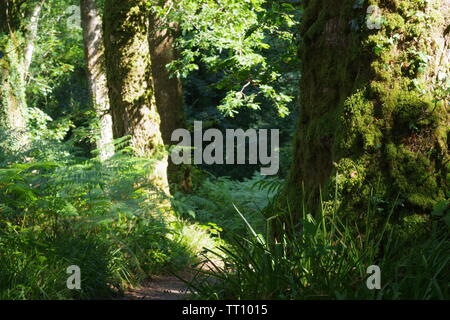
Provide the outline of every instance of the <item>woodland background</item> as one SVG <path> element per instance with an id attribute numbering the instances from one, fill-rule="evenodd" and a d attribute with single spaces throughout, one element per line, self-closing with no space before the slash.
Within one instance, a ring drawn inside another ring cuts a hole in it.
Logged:
<path id="1" fill-rule="evenodd" d="M 0 0 L 0 299 L 108 299 L 122 295 L 131 286 L 139 286 L 154 275 L 196 270 L 197 277 L 188 280 L 194 298 L 215 299 L 446 299 L 450 298 L 449 185 L 450 180 L 448 99 L 450 94 L 449 26 L 450 4 L 445 0 L 283 0 L 181 0 L 177 1 L 115 0 Z M 281 167 L 277 177 L 260 177 L 258 165 L 173 166 L 167 158 L 172 130 L 182 128 L 192 129 L 194 121 L 203 121 L 204 129 L 281 129 Z M 80 266 L 82 273 L 82 290 L 68 290 L 66 268 L 71 265 Z M 366 269 L 373 264 L 382 269 L 382 288 L 368 291 Z M 366 11 L 373 4 L 379 11 Z"/>

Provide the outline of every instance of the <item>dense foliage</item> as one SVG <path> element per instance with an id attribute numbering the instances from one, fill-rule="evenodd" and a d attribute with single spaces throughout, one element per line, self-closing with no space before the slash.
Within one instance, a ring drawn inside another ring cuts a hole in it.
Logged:
<path id="1" fill-rule="evenodd" d="M 131 286 L 138 286 L 155 275 L 172 273 L 178 275 L 189 269 L 208 264 L 189 284 L 195 298 L 216 299 L 450 299 L 450 213 L 449 190 L 439 190 L 441 197 L 430 212 L 409 211 L 401 194 L 395 199 L 383 197 L 376 185 L 364 185 L 357 173 L 365 170 L 364 163 L 355 164 L 350 158 L 333 165 L 339 168 L 315 211 L 311 209 L 302 183 L 287 184 L 300 161 L 291 149 L 299 146 L 299 135 L 305 142 L 317 137 L 316 150 L 331 154 L 324 136 L 331 131 L 337 135 L 349 134 L 352 144 L 340 146 L 350 153 L 361 141 L 368 149 L 379 150 L 378 131 L 373 135 L 367 111 L 367 92 L 361 91 L 341 101 L 349 114 L 359 114 L 357 120 L 339 114 L 340 121 L 350 123 L 350 132 L 328 126 L 337 116 L 332 113 L 319 119 L 319 127 L 299 133 L 295 125 L 299 112 L 299 96 L 313 97 L 308 92 L 299 92 L 299 79 L 309 79 L 304 89 L 322 90 L 321 82 L 339 82 L 340 76 L 354 81 L 354 74 L 345 74 L 344 63 L 332 59 L 334 52 L 327 52 L 327 65 L 308 57 L 305 44 L 325 21 L 318 6 L 303 14 L 302 1 L 248 0 L 208 0 L 146 1 L 151 13 L 163 21 L 162 28 L 170 28 L 176 35 L 177 56 L 167 67 L 173 76 L 182 79 L 187 128 L 192 131 L 193 121 L 203 121 L 204 129 L 280 129 L 280 169 L 278 175 L 267 177 L 258 174 L 259 165 L 199 165 L 186 168 L 189 186 L 171 185 L 171 195 L 160 191 L 149 178 L 155 171 L 156 157 L 137 157 L 126 135 L 114 140 L 116 154 L 108 160 L 99 159 L 95 143 L 99 136 L 101 121 L 92 102 L 77 0 L 45 0 L 41 13 L 32 63 L 22 89 L 26 99 L 27 141 L 22 143 L 17 132 L 0 124 L 0 299 L 108 299 L 119 296 Z M 391 64 L 388 49 L 400 38 L 395 36 L 368 44 L 372 54 L 385 64 L 375 65 L 380 78 L 394 82 L 386 69 Z M 435 89 L 435 99 L 425 107 L 448 107 L 448 71 L 437 74 L 439 85 Z M 411 50 L 405 53 L 411 65 L 396 66 L 396 71 L 417 73 L 432 58 Z M 382 289 L 373 291 L 366 288 L 367 267 L 376 264 L 382 269 Z M 71 290 L 66 287 L 67 266 L 78 265 L 82 271 L 82 290 Z M 0 29 L 0 80 L 14 68 L 7 66 L 5 46 L 12 36 Z M 38 0 L 33 0 L 20 7 L 19 34 L 25 33 L 29 20 L 24 18 Z M 390 166 L 396 168 L 412 162 L 416 153 L 402 150 L 407 156 L 394 159 Z M 318 65 L 311 73 L 300 74 L 301 58 Z M 398 88 L 406 109 L 421 93 L 407 94 Z M 349 185 L 367 196 L 354 199 L 342 190 Z M 328 95 L 321 95 L 314 112 L 329 105 Z M 416 121 L 401 126 L 415 134 L 421 131 Z M 351 20 L 348 24 L 355 33 L 361 31 L 362 20 Z M 311 26 L 311 34 L 299 34 L 300 23 Z M 414 34 L 414 15 L 403 27 Z M 285 201 L 286 194 L 295 194 L 295 208 Z M 350 11 L 360 10 L 365 2 L 358 0 Z M 443 128 L 440 137 L 448 143 L 448 128 Z M 417 172 L 405 170 L 400 175 L 412 178 Z M 103 13 L 104 0 L 94 1 Z M 389 133 L 395 138 L 399 125 Z M 394 110 L 397 100 L 388 102 Z M 422 6 L 427 1 L 411 1 Z M 332 72 L 331 64 L 342 73 Z M 425 24 L 428 18 L 416 17 Z M 305 156 L 314 159 L 316 152 Z M 317 69 L 322 78 L 315 79 Z M 313 21 L 313 13 L 321 18 Z"/>

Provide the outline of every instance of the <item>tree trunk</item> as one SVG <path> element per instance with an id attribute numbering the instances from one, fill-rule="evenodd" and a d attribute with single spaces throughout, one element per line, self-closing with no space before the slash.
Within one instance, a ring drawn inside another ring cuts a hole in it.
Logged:
<path id="1" fill-rule="evenodd" d="M 100 15 L 96 6 L 95 0 L 80 0 L 82 25 L 84 42 L 85 54 L 87 65 L 88 80 L 92 102 L 99 122 L 99 136 L 96 142 L 100 160 L 106 160 L 114 155 L 112 119 L 108 94 L 104 49 L 102 22 Z"/>
<path id="2" fill-rule="evenodd" d="M 152 16 L 151 19 L 151 28 L 150 41 L 152 68 L 154 82 L 156 103 L 161 119 L 161 130 L 164 142 L 168 145 L 171 144 L 171 134 L 176 129 L 186 127 L 185 122 L 183 106 L 183 92 L 181 82 L 179 78 L 171 76 L 166 66 L 170 63 L 177 59 L 176 51 L 173 46 L 177 36 L 177 26 L 173 24 L 165 27 L 159 20 Z"/>
<path id="3" fill-rule="evenodd" d="M 13 148 L 18 149 L 22 149 L 26 147 L 29 142 L 29 136 L 27 131 L 26 108 L 26 98 L 25 94 L 26 84 L 25 80 L 33 50 L 30 50 L 29 45 L 35 39 L 28 39 L 23 36 L 21 30 L 22 18 L 24 9 L 23 8 L 24 3 L 12 0 L 7 0 L 0 3 L 0 33 L 3 37 L 0 40 L 0 50 L 1 54 L 0 61 L 0 126 L 7 130 L 13 141 Z M 31 24 L 36 23 L 32 19 L 35 12 L 33 9 L 32 14 L 26 18 L 26 22 L 30 21 L 29 30 L 31 30 Z M 36 2 L 36 6 L 42 6 L 42 2 Z M 28 33 L 27 36 L 33 36 Z"/>
<path id="4" fill-rule="evenodd" d="M 144 157 L 158 157 L 159 161 L 151 178 L 152 182 L 168 194 L 167 167 L 167 157 L 160 129 L 160 117 L 157 110 L 155 98 L 150 55 L 149 34 L 149 19 L 150 9 L 146 0 L 132 0 L 119 2 L 111 0 L 106 0 L 105 5 L 105 38 L 106 60 L 109 94 L 112 112 L 114 136 L 117 138 L 131 135 L 131 144 L 137 156 Z"/>
<path id="5" fill-rule="evenodd" d="M 362 216 L 366 213 L 368 204 L 378 205 L 380 216 L 387 215 L 396 199 L 395 215 L 429 212 L 436 203 L 448 198 L 450 165 L 448 152 L 449 144 L 448 88 L 449 70 L 449 38 L 444 31 L 449 24 L 450 4 L 447 0 L 416 1 L 374 0 L 369 2 L 377 7 L 368 8 L 352 0 L 305 0 L 302 21 L 301 69 L 302 73 L 299 123 L 296 134 L 294 160 L 287 186 L 280 205 L 286 206 L 286 199 L 298 218 L 303 205 L 317 213 L 321 196 L 324 201 L 323 205 L 337 205 L 343 213 Z"/>
<path id="6" fill-rule="evenodd" d="M 172 145 L 171 136 L 176 129 L 182 128 L 186 128 L 186 122 L 183 104 L 183 91 L 181 81 L 178 77 L 171 77 L 170 73 L 167 68 L 167 65 L 177 59 L 177 54 L 173 44 L 179 34 L 179 29 L 178 25 L 173 23 L 169 24 L 162 21 L 153 14 L 150 17 L 150 33 L 149 38 L 155 93 L 156 104 L 161 120 L 161 127 L 162 137 L 165 145 Z M 182 165 L 175 165 L 169 161 L 168 173 L 169 181 L 178 186 L 185 192 L 189 192 L 191 188 L 190 172 L 189 167 Z"/>
<path id="7" fill-rule="evenodd" d="M 24 64 L 25 76 L 26 78 L 32 61 L 33 54 L 34 52 L 38 29 L 40 16 L 45 0 L 38 0 L 32 9 L 29 23 L 27 27 L 26 40 L 24 55 Z"/>

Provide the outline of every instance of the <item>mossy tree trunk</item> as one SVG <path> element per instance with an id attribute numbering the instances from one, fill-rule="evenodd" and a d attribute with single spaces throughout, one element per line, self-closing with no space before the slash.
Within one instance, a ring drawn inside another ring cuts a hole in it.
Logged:
<path id="1" fill-rule="evenodd" d="M 5 0 L 0 3 L 0 117 L 0 126 L 9 132 L 13 137 L 13 147 L 19 149 L 23 149 L 29 143 L 29 135 L 27 130 L 26 107 L 26 78 L 31 62 L 38 25 L 39 16 L 44 0 L 38 0 L 26 2 L 11 0 Z"/>
<path id="2" fill-rule="evenodd" d="M 99 135 L 96 141 L 100 159 L 105 160 L 114 155 L 112 120 L 108 93 L 105 62 L 102 19 L 96 6 L 95 0 L 81 0 L 80 2 L 85 54 L 87 67 L 88 80 L 92 102 L 97 115 L 99 128 Z"/>
<path id="3" fill-rule="evenodd" d="M 168 194 L 167 165 L 167 158 L 160 128 L 160 118 L 156 105 L 150 54 L 149 33 L 149 23 L 150 7 L 147 0 L 134 0 L 122 1 L 106 0 L 104 18 L 106 61 L 109 94 L 113 120 L 113 129 L 115 138 L 131 136 L 131 144 L 137 157 L 155 157 L 159 159 L 151 178 L 152 182 Z"/>
<path id="4" fill-rule="evenodd" d="M 149 38 L 155 93 L 156 104 L 161 121 L 161 127 L 162 137 L 165 145 L 172 145 L 171 136 L 175 129 L 186 128 L 186 122 L 183 104 L 184 103 L 181 79 L 170 74 L 167 65 L 177 59 L 177 53 L 174 44 L 180 32 L 177 24 L 173 23 L 167 23 L 153 13 L 150 17 L 150 31 Z M 190 191 L 191 187 L 189 166 L 178 166 L 169 162 L 168 175 L 170 182 L 176 185 L 185 191 Z M 166 1 L 165 4 L 170 5 L 171 1 Z"/>
<path id="5" fill-rule="evenodd" d="M 330 200 L 329 206 L 338 206 L 342 212 L 361 217 L 366 213 L 369 203 L 377 206 L 381 216 L 387 215 L 393 203 L 398 203 L 394 211 L 397 217 L 408 214 L 429 212 L 436 203 L 449 197 L 449 118 L 448 109 L 449 87 L 449 36 L 445 31 L 449 24 L 450 4 L 447 0 L 416 1 L 380 0 L 363 1 L 347 0 L 305 0 L 301 29 L 302 43 L 300 48 L 301 62 L 301 85 L 300 112 L 295 142 L 295 156 L 286 190 L 279 205 L 286 207 L 288 201 L 297 218 L 301 213 L 303 204 L 309 211 L 318 212 L 319 199 Z"/>

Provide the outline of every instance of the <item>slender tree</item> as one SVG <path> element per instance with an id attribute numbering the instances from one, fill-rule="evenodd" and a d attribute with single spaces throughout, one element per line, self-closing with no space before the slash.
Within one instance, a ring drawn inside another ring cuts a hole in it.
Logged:
<path id="1" fill-rule="evenodd" d="M 34 51 L 38 31 L 39 21 L 42 9 L 46 0 L 40 0 L 35 3 L 36 4 L 32 7 L 26 33 L 26 40 L 24 54 L 24 68 L 27 76 L 31 64 Z"/>
<path id="2" fill-rule="evenodd" d="M 167 167 L 167 158 L 160 128 L 160 118 L 156 105 L 150 54 L 149 33 L 149 23 L 150 7 L 147 0 L 130 0 L 124 1 L 106 0 L 105 5 L 104 21 L 106 58 L 108 84 L 113 120 L 113 129 L 115 137 L 131 136 L 131 145 L 134 149 L 137 156 L 146 157 L 159 157 L 158 163 L 155 167 L 151 180 L 163 190 L 168 193 Z"/>
<path id="3" fill-rule="evenodd" d="M 22 148 L 28 143 L 29 139 L 27 132 L 26 105 L 26 98 L 25 94 L 27 73 L 32 59 L 37 32 L 39 16 L 44 2 L 43 0 L 26 2 L 13 0 L 5 0 L 0 3 L 0 50 L 1 54 L 0 61 L 0 118 L 1 126 L 15 135 L 15 143 L 17 147 Z"/>
<path id="4" fill-rule="evenodd" d="M 108 92 L 105 62 L 102 19 L 96 6 L 95 0 L 80 0 L 82 29 L 83 29 L 84 46 L 87 65 L 88 81 L 93 105 L 99 121 L 99 136 L 97 139 L 97 147 L 101 160 L 105 160 L 111 157 L 114 153 L 112 122 Z"/>
<path id="5" fill-rule="evenodd" d="M 287 201 L 298 218 L 302 210 L 301 198 L 309 209 L 317 212 L 320 198 L 325 201 L 337 199 L 336 205 L 344 212 L 364 214 L 369 204 L 374 204 L 387 215 L 390 209 L 384 204 L 397 202 L 398 206 L 394 209 L 395 215 L 430 212 L 434 205 L 448 197 L 450 165 L 448 152 L 449 146 L 449 43 L 448 27 L 450 20 L 450 2 L 443 0 L 420 1 L 372 0 L 367 2 L 350 0 L 305 0 L 303 4 L 302 26 L 300 112 L 295 142 L 295 156 L 289 180 L 281 205 L 286 206 Z"/>

